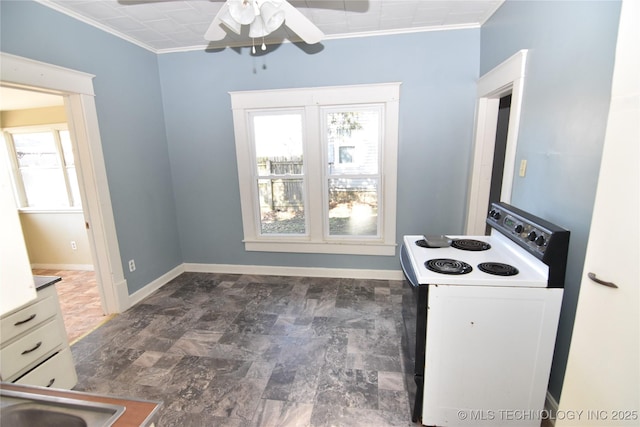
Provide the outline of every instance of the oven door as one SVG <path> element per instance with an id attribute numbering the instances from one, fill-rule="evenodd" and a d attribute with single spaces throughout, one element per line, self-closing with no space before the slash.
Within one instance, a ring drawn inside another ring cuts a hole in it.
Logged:
<path id="1" fill-rule="evenodd" d="M 402 343 L 405 371 L 405 380 L 409 396 L 412 414 L 412 421 L 416 423 L 421 417 L 422 413 L 424 368 L 425 356 L 427 309 L 428 286 L 418 284 L 406 247 L 402 244 L 400 252 L 400 260 L 402 268 L 407 280 L 404 281 L 402 299 L 403 332 Z"/>

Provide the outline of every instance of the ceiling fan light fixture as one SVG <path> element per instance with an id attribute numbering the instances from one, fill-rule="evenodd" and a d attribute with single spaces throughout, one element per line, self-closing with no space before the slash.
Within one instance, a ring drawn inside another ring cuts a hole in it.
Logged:
<path id="1" fill-rule="evenodd" d="M 262 37 L 264 42 L 264 37 L 275 31 L 284 24 L 303 41 L 308 44 L 314 44 L 320 42 L 324 37 L 324 33 L 287 0 L 226 0 L 222 7 L 214 18 L 205 34 L 205 40 L 214 41 L 221 41 L 228 35 L 223 27 L 227 27 L 236 34 L 241 35 L 242 25 L 249 25 L 249 34 L 250 38 Z"/>
<path id="2" fill-rule="evenodd" d="M 241 31 L 241 24 L 232 17 L 227 7 L 222 13 L 220 16 L 220 20 L 224 25 L 235 33 L 239 35 L 240 35 Z"/>
<path id="3" fill-rule="evenodd" d="M 265 36 L 269 34 L 264 25 L 263 19 L 260 17 L 258 17 L 250 24 L 249 37 L 254 38 L 260 38 Z"/>
<path id="4" fill-rule="evenodd" d="M 253 0 L 228 0 L 228 7 L 230 16 L 238 23 L 241 25 L 248 25 L 252 23 L 255 19 L 257 14 L 256 11 L 256 7 Z"/>
<path id="5" fill-rule="evenodd" d="M 279 28 L 283 24 L 285 20 L 285 14 L 278 4 L 269 1 L 265 1 L 260 8 L 260 15 L 262 18 L 264 27 L 267 32 L 267 34 L 272 32 Z"/>

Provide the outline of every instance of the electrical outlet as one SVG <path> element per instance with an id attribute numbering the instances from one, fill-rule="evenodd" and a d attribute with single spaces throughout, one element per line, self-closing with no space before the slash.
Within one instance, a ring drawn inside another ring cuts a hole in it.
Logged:
<path id="1" fill-rule="evenodd" d="M 75 251 L 77 250 L 77 245 L 75 241 L 71 241 L 70 244 L 72 250 Z"/>
<path id="2" fill-rule="evenodd" d="M 132 258 L 128 263 L 130 272 L 134 272 L 136 269 L 135 262 Z"/>

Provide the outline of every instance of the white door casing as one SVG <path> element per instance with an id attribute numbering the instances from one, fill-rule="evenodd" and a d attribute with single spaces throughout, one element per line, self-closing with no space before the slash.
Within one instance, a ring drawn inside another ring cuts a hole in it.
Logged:
<path id="1" fill-rule="evenodd" d="M 93 82 L 93 75 L 0 52 L 0 79 L 3 85 L 27 89 L 35 89 L 60 95 L 65 98 L 65 104 L 76 164 L 78 179 L 89 240 L 91 245 L 99 292 L 101 297 L 103 308 L 106 314 L 116 313 L 126 310 L 129 306 L 129 297 L 122 267 L 105 167 L 94 99 Z"/>
<path id="2" fill-rule="evenodd" d="M 482 76 L 479 80 L 477 86 L 477 101 L 475 125 L 474 147 L 467 202 L 467 217 L 464 235 L 482 235 L 485 231 L 485 221 L 489 199 L 495 142 L 500 98 L 510 93 L 512 95 L 509 118 L 501 195 L 499 200 L 510 203 L 515 167 L 515 162 L 523 95 L 526 68 L 527 50 L 521 50 Z"/>

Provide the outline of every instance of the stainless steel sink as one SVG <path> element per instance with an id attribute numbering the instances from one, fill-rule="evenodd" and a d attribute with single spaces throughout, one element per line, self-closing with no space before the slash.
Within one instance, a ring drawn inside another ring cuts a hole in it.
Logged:
<path id="1" fill-rule="evenodd" d="M 85 427 L 110 426 L 126 411 L 124 406 L 74 399 L 64 398 L 11 391 L 2 389 L 0 393 L 0 425 L 16 427 L 46 426 L 51 427 Z"/>

